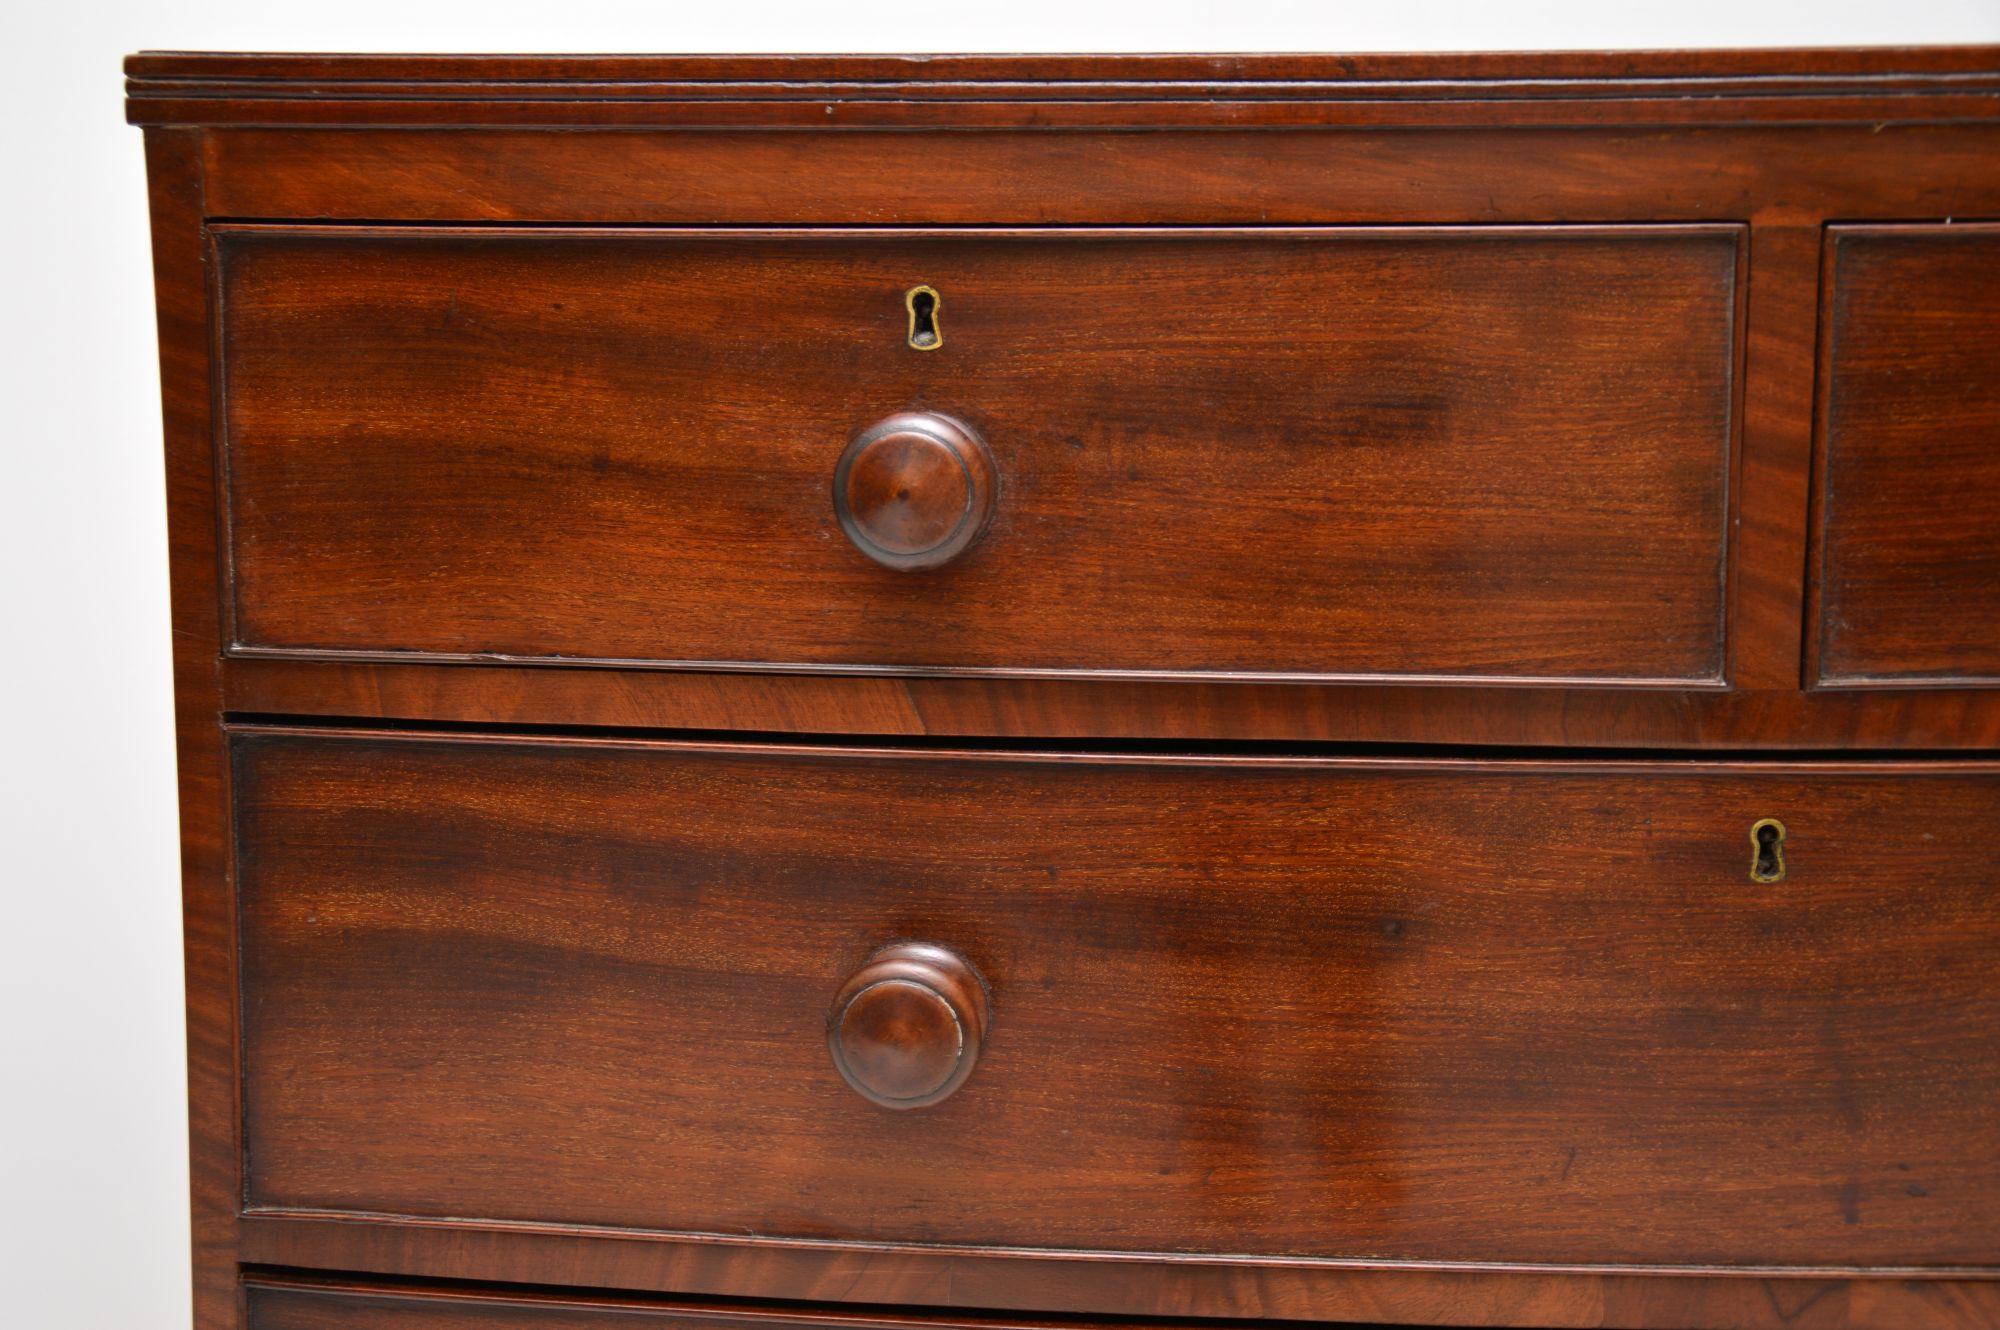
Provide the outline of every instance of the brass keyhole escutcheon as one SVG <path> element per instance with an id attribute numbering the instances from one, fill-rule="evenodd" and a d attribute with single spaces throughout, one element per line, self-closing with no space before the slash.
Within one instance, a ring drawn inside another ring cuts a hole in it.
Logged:
<path id="1" fill-rule="evenodd" d="M 919 285 L 906 292 L 905 302 L 909 317 L 908 332 L 908 345 L 913 349 L 926 351 L 939 349 L 943 343 L 941 323 L 941 297 L 935 289 L 927 285 Z"/>
<path id="2" fill-rule="evenodd" d="M 1763 818 L 1752 824 L 1749 835 L 1754 849 L 1750 877 L 1756 883 L 1773 883 L 1783 880 L 1786 874 L 1783 852 L 1786 829 L 1783 823 L 1774 818 Z"/>

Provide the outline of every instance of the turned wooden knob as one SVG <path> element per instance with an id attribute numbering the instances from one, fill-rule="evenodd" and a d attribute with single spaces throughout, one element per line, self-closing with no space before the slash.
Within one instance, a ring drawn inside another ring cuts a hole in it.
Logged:
<path id="1" fill-rule="evenodd" d="M 969 1076 L 980 1050 L 988 1021 L 988 999 L 983 982 L 967 961 L 944 947 L 920 943 L 899 943 L 880 949 L 841 987 L 827 1021 L 832 1061 L 849 1085 L 869 1100 L 888 1108 L 909 1109 L 934 1104 L 951 1095 Z"/>
<path id="2" fill-rule="evenodd" d="M 857 435 L 838 460 L 833 487 L 834 506 L 842 529 L 860 551 L 884 566 L 905 570 L 932 568 L 950 561 L 978 540 L 994 513 L 997 475 L 987 446 L 970 427 L 947 416 L 922 412 L 893 415 Z"/>

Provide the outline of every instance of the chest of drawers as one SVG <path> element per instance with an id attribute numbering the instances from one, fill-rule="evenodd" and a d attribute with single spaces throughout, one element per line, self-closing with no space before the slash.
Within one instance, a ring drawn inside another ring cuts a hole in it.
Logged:
<path id="1" fill-rule="evenodd" d="M 166 419 L 184 852 L 197 1321 L 216 1330 L 595 1330 L 617 1326 L 1055 1327 L 1230 1320 L 1529 1327 L 1996 1327 L 2000 1302 L 2000 50 L 1526 57 L 462 57 L 141 55 L 129 61 L 129 116 L 146 128 Z"/>

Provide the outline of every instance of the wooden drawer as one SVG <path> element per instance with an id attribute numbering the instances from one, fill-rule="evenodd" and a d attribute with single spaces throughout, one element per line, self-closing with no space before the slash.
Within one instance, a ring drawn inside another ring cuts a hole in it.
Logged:
<path id="1" fill-rule="evenodd" d="M 794 670 L 1560 681 L 1717 686 L 1721 679 L 1742 228 L 1733 225 L 996 231 L 301 227 L 215 227 L 231 653 L 587 661 Z M 936 521 L 977 540 L 940 568 L 885 568 L 849 542 L 832 501 L 842 451 L 878 421 L 912 411 L 947 417 L 984 443 L 983 480 L 935 445 L 885 460 L 849 495 L 887 529 L 926 549 Z M 915 350 L 907 292 L 934 289 L 936 346 Z"/>
<path id="2" fill-rule="evenodd" d="M 256 1278 L 244 1284 L 248 1330 L 885 1330 L 1055 1330 L 1062 1325 L 1087 1330 L 1089 1322 L 1030 1319 L 972 1319 L 891 1313 L 846 1313 L 801 1309 L 764 1310 L 679 1304 L 611 1295 L 520 1293 L 503 1290 L 459 1290 Z"/>
<path id="3" fill-rule="evenodd" d="M 246 1191 L 250 1208 L 902 1244 L 1462 1261 L 1808 1267 L 1976 1266 L 2000 1261 L 2000 837 L 2000 764 L 1827 765 L 1114 758 L 246 730 L 233 732 Z M 934 1106 L 893 1112 L 850 1090 L 829 1056 L 828 1008 L 880 947 L 937 943 L 976 973 L 950 1000 L 953 1018 L 898 1043 L 835 1025 L 847 1055 L 908 1054 L 887 1075 L 932 1075 L 969 1047 L 970 1075 Z M 1772 817 L 1785 827 L 1761 881 L 1753 880 L 1753 826 Z"/>
<path id="4" fill-rule="evenodd" d="M 2000 224 L 1937 226 L 1838 226 L 1830 229 L 1827 247 L 1817 594 L 1817 643 L 1811 677 L 1821 688 L 2000 686 Z"/>
<path id="5" fill-rule="evenodd" d="M 834 1311 L 792 1306 L 701 1305 L 596 1293 L 516 1292 L 502 1288 L 416 1287 L 257 1275 L 244 1284 L 242 1294 L 249 1330 L 646 1330 L 962 1330 L 1110 1330 L 1192 1330 L 1218 1322 L 1126 1317 L 1108 1321 L 1058 1319 L 1044 1315 L 970 1316 L 936 1312 Z M 1922 1287 L 1907 1281 L 1872 1280 L 1843 1285 L 1829 1281 L 1711 1280 L 1704 1284 L 1629 1276 L 1614 1280 L 1595 1297 L 1514 1296 L 1487 1301 L 1456 1286 L 1479 1284 L 1476 1272 L 1453 1276 L 1434 1270 L 1424 1276 L 1454 1291 L 1444 1297 L 1392 1299 L 1426 1324 L 1480 1325 L 1475 1308 L 1483 1304 L 1508 1324 L 1600 1330 L 1608 1326 L 1707 1324 L 1780 1330 L 1928 1330 L 1989 1325 L 1995 1285 L 1963 1282 Z M 1357 1330 L 1393 1330 L 1380 1322 L 1381 1302 L 1362 1299 L 1354 1310 L 1332 1318 Z"/>
<path id="6" fill-rule="evenodd" d="M 387 1288 L 342 1288 L 325 1284 L 272 1284 L 256 1280 L 243 1287 L 247 1330 L 637 1330 L 642 1326 L 676 1326 L 676 1330 L 715 1330 L 720 1326 L 769 1326 L 774 1330 L 794 1330 L 799 1322 L 776 1316 L 691 1316 L 598 1298 L 527 1298 Z M 863 1324 L 849 1318 L 837 1318 L 845 1324 Z"/>
<path id="7" fill-rule="evenodd" d="M 268 1282 L 260 1279 L 247 1282 L 244 1291 L 247 1330 L 638 1330 L 643 1326 L 674 1327 L 678 1330 L 750 1330 L 797 1330 L 822 1319 L 842 1328 L 883 1325 L 858 1318 L 761 1316 L 735 1312 L 699 1313 L 673 1308 L 650 1307 L 624 1300 L 578 1296 L 529 1297 L 504 1293 L 465 1293 L 312 1283 Z M 909 1320 L 889 1323 L 913 1326 Z"/>

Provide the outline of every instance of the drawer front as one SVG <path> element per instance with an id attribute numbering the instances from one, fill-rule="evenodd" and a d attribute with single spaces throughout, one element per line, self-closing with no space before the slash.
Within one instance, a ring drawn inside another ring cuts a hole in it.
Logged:
<path id="1" fill-rule="evenodd" d="M 1823 687 L 2000 685 L 2000 225 L 1843 227 L 1829 229 L 1819 549 L 1817 683 Z"/>
<path id="2" fill-rule="evenodd" d="M 500 1291 L 465 1291 L 271 1280 L 259 1277 L 244 1284 L 247 1330 L 667 1330 L 901 1330 L 1059 1330 L 1065 1323 L 1085 1330 L 1090 1323 L 982 1318 L 972 1321 L 889 1312 L 858 1314 L 804 1310 L 764 1311 L 673 1304 L 608 1295 L 570 1294 L 528 1294 Z"/>
<path id="3" fill-rule="evenodd" d="M 253 1207 L 966 1246 L 1547 1262 L 1984 1266 L 2000 1258 L 2000 767 L 1713 767 L 1018 757 L 251 731 L 234 734 L 247 1197 Z M 898 1112 L 855 1093 L 831 1056 L 828 1010 L 894 943 L 933 943 L 970 976 L 944 1015 L 901 1045 L 915 1062 L 870 1070 L 869 1031 L 842 1017 L 833 1039 L 860 1080 L 943 1074 L 964 1045 L 977 1060 L 939 1103 Z M 1779 819 L 1762 877 L 1753 881 L 1753 825 Z"/>
<path id="4" fill-rule="evenodd" d="M 1596 1298 L 1481 1297 L 1477 1273 L 1412 1272 L 1412 1280 L 1433 1280 L 1431 1296 L 1372 1295 L 1336 1318 L 1344 1325 L 1365 1318 L 1364 1330 L 1392 1330 L 1376 1321 L 1400 1313 L 1424 1325 L 1498 1324 L 1549 1327 L 1664 1326 L 1770 1327 L 1774 1330 L 1969 1330 L 1990 1325 L 1994 1283 L 1963 1281 L 1924 1288 L 1901 1280 L 1668 1279 L 1657 1276 L 1604 1276 L 1610 1282 Z M 1204 1322 L 1177 1319 L 1059 1320 L 1041 1314 L 1030 1317 L 887 1311 L 823 1311 L 793 1306 L 770 1310 L 666 1303 L 628 1296 L 311 1282 L 259 1275 L 243 1286 L 247 1330 L 646 1330 L 1050 1330 L 1106 1330 L 1181 1330 Z"/>
<path id="5" fill-rule="evenodd" d="M 1627 226 L 950 233 L 230 227 L 216 229 L 231 638 L 235 652 L 577 660 L 839 670 L 1564 680 L 1714 686 L 1721 676 L 1741 227 Z M 843 453 L 875 424 L 914 412 L 945 420 L 977 443 L 885 455 L 841 477 L 869 535 L 850 536 L 833 503 Z M 885 566 L 856 546 L 869 538 L 938 551 L 941 567 Z"/>
<path id="6" fill-rule="evenodd" d="M 796 1330 L 799 1323 L 784 1318 L 655 1311 L 628 1303 L 582 1298 L 460 1295 L 436 1292 L 252 1281 L 244 1289 L 246 1330 L 638 1330 L 645 1326 L 673 1326 L 678 1330 L 743 1330 L 743 1326 Z"/>

